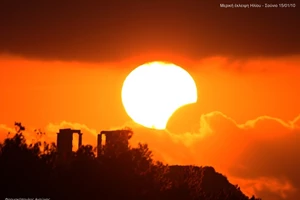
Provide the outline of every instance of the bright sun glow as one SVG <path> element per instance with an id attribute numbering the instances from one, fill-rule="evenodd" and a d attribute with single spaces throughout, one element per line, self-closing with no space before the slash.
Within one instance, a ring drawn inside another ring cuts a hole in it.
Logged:
<path id="1" fill-rule="evenodd" d="M 185 105 L 197 102 L 197 90 L 195 82 L 188 72 L 180 67 L 170 63 L 160 62 L 151 62 L 140 66 L 133 70 L 127 77 L 124 82 L 122 90 L 122 101 L 127 113 L 132 119 L 134 121 L 139 124 L 149 128 L 161 129 L 165 129 L 169 119 L 177 109 Z"/>

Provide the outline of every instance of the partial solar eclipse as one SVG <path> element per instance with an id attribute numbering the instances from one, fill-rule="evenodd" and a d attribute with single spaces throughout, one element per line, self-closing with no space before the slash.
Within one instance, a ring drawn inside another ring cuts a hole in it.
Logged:
<path id="1" fill-rule="evenodd" d="M 123 84 L 122 93 L 122 103 L 127 113 L 133 121 L 147 128 L 160 129 L 165 129 L 169 119 L 177 109 L 185 105 L 195 103 L 197 102 L 197 88 L 193 79 L 189 73 L 182 68 L 174 64 L 158 61 L 147 63 L 134 69 L 126 78 Z"/>

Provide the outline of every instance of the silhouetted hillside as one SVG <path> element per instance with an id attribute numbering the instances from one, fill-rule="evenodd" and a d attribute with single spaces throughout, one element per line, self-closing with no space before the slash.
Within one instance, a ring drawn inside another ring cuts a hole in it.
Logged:
<path id="1" fill-rule="evenodd" d="M 250 199 L 242 193 L 237 185 L 236 186 L 232 184 L 228 181 L 226 177 L 219 173 L 217 173 L 213 167 L 183 166 L 175 165 L 169 167 L 169 177 L 172 181 L 175 187 L 181 188 L 187 188 L 187 192 L 197 197 L 201 196 L 203 200 L 208 196 L 213 199 L 219 199 L 217 198 L 228 199 L 243 199 L 248 200 L 246 199 Z"/>
<path id="2" fill-rule="evenodd" d="M 146 144 L 140 144 L 135 148 L 129 148 L 117 154 L 104 154 L 96 157 L 95 148 L 89 145 L 81 146 L 77 151 L 72 153 L 72 156 L 68 162 L 61 163 L 58 159 L 56 145 L 38 142 L 28 145 L 22 133 L 25 127 L 19 129 L 13 137 L 5 139 L 0 145 L 0 195 L 1 199 L 10 198 L 46 198 L 67 200 L 68 199 L 147 199 L 153 200 L 157 199 L 187 200 L 191 199 L 202 200 L 250 200 L 237 187 L 228 182 L 227 178 L 217 172 L 211 167 L 181 166 L 167 166 L 160 162 L 153 161 L 151 152 Z M 254 196 L 251 200 L 255 200 Z"/>

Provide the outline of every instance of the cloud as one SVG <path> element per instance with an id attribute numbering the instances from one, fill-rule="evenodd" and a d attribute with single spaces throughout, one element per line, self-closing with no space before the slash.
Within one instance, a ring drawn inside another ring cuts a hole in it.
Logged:
<path id="1" fill-rule="evenodd" d="M 128 57 L 144 54 L 152 54 L 161 55 L 168 52 L 174 54 L 187 56 L 196 59 L 213 55 L 220 55 L 244 57 L 263 56 L 279 56 L 300 53 L 298 36 L 300 31 L 295 25 L 299 21 L 298 8 L 282 9 L 221 9 L 219 4 L 225 1 L 204 1 L 193 0 L 188 2 L 181 0 L 175 0 L 171 3 L 153 1 L 149 2 L 123 1 L 118 0 L 105 2 L 75 0 L 71 3 L 67 2 L 31 0 L 33 1 L 14 0 L 1 2 L 0 11 L 0 22 L 1 26 L 0 39 L 0 52 L 4 52 L 34 58 L 52 60 L 108 61 L 122 60 Z M 283 3 L 275 0 L 271 2 Z"/>
<path id="2" fill-rule="evenodd" d="M 239 124 L 229 117 L 220 112 L 211 112 L 200 117 L 200 132 L 192 133 L 176 134 L 168 132 L 159 132 L 150 130 L 146 131 L 140 127 L 136 129 L 133 142 L 142 141 L 146 141 L 158 156 L 165 161 L 171 164 L 179 163 L 184 164 L 211 165 L 237 183 L 249 194 L 255 194 L 265 199 L 295 199 L 300 197 L 300 191 L 296 188 L 300 188 L 300 175 L 298 170 L 300 166 L 300 162 L 298 158 L 300 153 L 300 149 L 299 145 L 300 141 L 299 116 L 289 123 L 277 118 L 266 116 L 262 116 L 253 120 L 249 120 L 243 124 Z"/>
<path id="3" fill-rule="evenodd" d="M 232 178 L 233 183 L 234 182 L 238 182 L 242 189 L 243 188 L 247 188 L 247 192 L 250 196 L 251 194 L 255 194 L 260 197 L 264 197 L 263 199 L 277 200 L 281 200 L 286 199 L 291 200 L 298 199 L 299 197 L 299 192 L 288 180 L 281 178 L 281 179 L 266 177 L 261 177 L 263 178 L 253 179 L 248 179 L 238 178 L 240 179 Z"/>

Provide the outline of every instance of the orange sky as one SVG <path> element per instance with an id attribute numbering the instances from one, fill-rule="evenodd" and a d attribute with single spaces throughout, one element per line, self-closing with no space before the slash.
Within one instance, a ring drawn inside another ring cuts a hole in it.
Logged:
<path id="1" fill-rule="evenodd" d="M 100 63 L 69 62 L 32 60 L 19 57 L 3 55 L 0 59 L 0 86 L 1 90 L 0 107 L 1 112 L 0 119 L 1 138 L 5 138 L 7 130 L 12 127 L 15 121 L 20 121 L 27 127 L 29 132 L 35 128 L 43 128 L 52 140 L 60 127 L 68 127 L 81 128 L 84 133 L 83 142 L 95 145 L 96 139 L 95 135 L 102 130 L 131 126 L 135 132 L 132 142 L 133 145 L 140 141 L 148 143 L 150 147 L 155 153 L 155 157 L 171 164 L 185 164 L 212 165 L 220 172 L 225 174 L 232 182 L 240 185 L 243 191 L 256 194 L 264 199 L 295 199 L 300 198 L 300 191 L 295 189 L 300 187 L 299 159 L 300 149 L 299 145 L 300 139 L 300 55 L 289 57 L 240 59 L 221 57 L 211 57 L 193 61 L 183 58 L 172 59 L 166 60 L 179 65 L 185 69 L 193 76 L 198 88 L 198 103 L 180 108 L 169 120 L 167 131 L 156 131 L 143 128 L 131 122 L 124 109 L 121 102 L 121 93 L 122 83 L 131 70 L 144 62 L 151 61 L 144 58 L 132 58 L 120 62 Z"/>
<path id="2" fill-rule="evenodd" d="M 222 0 L 206 1 L 197 0 L 147 1 L 126 0 L 94 1 L 73 0 L 71 4 L 67 1 L 14 0 L 16 1 L 1 1 L 0 14 L 0 139 L 3 139 L 16 121 L 22 122 L 27 128 L 26 136 L 30 137 L 34 128 L 41 128 L 47 132 L 47 140 L 55 140 L 56 133 L 60 127 L 81 128 L 84 134 L 83 143 L 96 144 L 96 134 L 105 129 L 112 129 L 130 125 L 136 133 L 131 141 L 132 145 L 140 141 L 147 142 L 157 158 L 171 164 L 185 164 L 212 165 L 220 172 L 225 174 L 231 182 L 239 184 L 244 192 L 255 194 L 265 200 L 300 200 L 300 165 L 300 132 L 300 51 L 299 6 L 287 8 L 221 8 L 220 4 L 227 3 Z M 126 76 L 136 67 L 146 62 L 160 60 L 172 62 L 184 68 L 194 77 L 198 90 L 198 103 L 178 109 L 170 119 L 166 131 L 156 131 L 143 128 L 131 122 L 122 106 L 121 97 L 122 84 Z M 232 3 L 249 4 L 249 0 L 240 0 Z M 283 3 L 278 0 L 252 3 Z"/>

